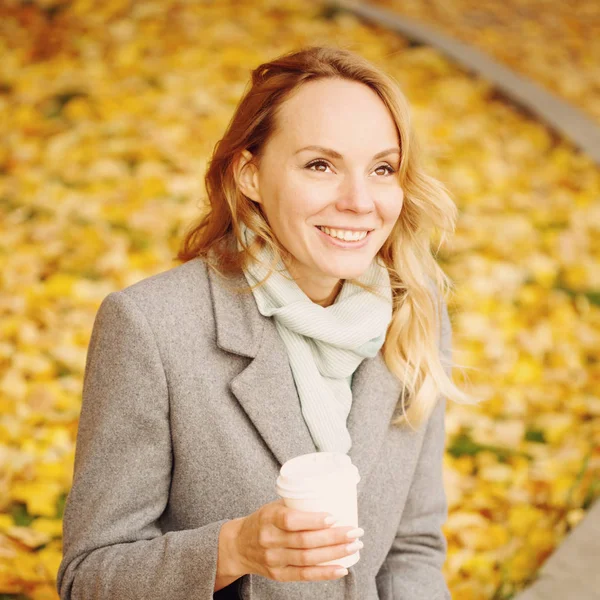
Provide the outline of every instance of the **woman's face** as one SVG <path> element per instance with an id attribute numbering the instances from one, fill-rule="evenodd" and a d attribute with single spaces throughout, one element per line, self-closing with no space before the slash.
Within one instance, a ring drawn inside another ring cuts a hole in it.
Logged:
<path id="1" fill-rule="evenodd" d="M 300 287 L 313 301 L 326 305 L 334 301 L 340 279 L 357 278 L 366 271 L 389 235 L 401 211 L 404 196 L 397 177 L 400 156 L 398 137 L 394 122 L 385 105 L 372 90 L 363 84 L 346 80 L 325 79 L 305 83 L 282 105 L 276 132 L 266 145 L 259 170 L 244 168 L 238 181 L 241 191 L 250 198 L 261 204 L 265 215 L 278 240 L 294 257 L 288 269 Z M 368 232 L 366 238 L 356 241 L 340 241 L 318 228 L 324 226 L 338 231 L 334 235 L 359 232 L 361 238 Z M 244 151 L 244 158 L 249 158 L 251 153 Z"/>

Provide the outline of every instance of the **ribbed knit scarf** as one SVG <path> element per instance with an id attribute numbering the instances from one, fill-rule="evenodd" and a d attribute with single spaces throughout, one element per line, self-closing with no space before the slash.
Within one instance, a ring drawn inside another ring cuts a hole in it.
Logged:
<path id="1" fill-rule="evenodd" d="M 365 358 L 375 356 L 383 345 L 392 314 L 392 294 L 388 270 L 376 257 L 358 280 L 362 283 L 375 285 L 382 298 L 346 281 L 333 304 L 324 307 L 312 301 L 291 277 L 280 256 L 274 271 L 265 284 L 253 290 L 259 313 L 274 319 L 278 331 L 285 345 L 301 405 L 301 410 L 318 451 L 336 451 L 347 453 L 352 444 L 346 423 L 352 402 L 351 378 L 355 370 Z M 249 284 L 254 285 L 264 278 L 273 259 L 273 253 L 265 246 L 259 255 L 259 265 L 253 261 L 243 272 Z M 250 245 L 255 234 L 242 223 L 242 231 L 246 245 Z"/>

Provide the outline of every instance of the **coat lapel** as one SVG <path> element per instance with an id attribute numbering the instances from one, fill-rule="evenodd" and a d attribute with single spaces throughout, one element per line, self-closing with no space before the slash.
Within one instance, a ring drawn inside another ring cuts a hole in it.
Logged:
<path id="1" fill-rule="evenodd" d="M 361 497 L 369 473 L 374 466 L 385 437 L 388 431 L 395 407 L 401 392 L 401 383 L 388 369 L 380 351 L 375 357 L 364 359 L 355 372 L 352 383 L 352 406 L 348 416 L 347 425 L 352 444 L 348 454 L 353 464 L 357 466 L 361 479 L 358 484 L 358 496 Z"/>
<path id="2" fill-rule="evenodd" d="M 226 351 L 251 358 L 251 362 L 230 382 L 230 389 L 281 466 L 288 460 L 302 454 L 318 452 L 303 416 L 286 349 L 272 318 L 263 316 L 258 310 L 253 294 L 235 292 L 231 288 L 247 287 L 247 282 L 242 272 L 226 280 L 207 266 L 212 297 L 218 347 Z M 353 442 L 348 454 L 361 475 L 357 490 L 360 497 L 369 472 L 374 464 L 388 428 L 402 385 L 386 366 L 380 352 L 373 359 L 364 359 L 355 372 L 352 385 L 353 399 L 346 426 Z"/>

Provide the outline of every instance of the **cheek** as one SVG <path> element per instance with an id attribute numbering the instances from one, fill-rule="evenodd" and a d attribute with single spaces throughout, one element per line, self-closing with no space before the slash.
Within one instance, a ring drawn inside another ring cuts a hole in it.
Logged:
<path id="1" fill-rule="evenodd" d="M 395 198 L 390 198 L 387 202 L 383 202 L 380 207 L 380 213 L 385 224 L 386 228 L 391 228 L 397 220 L 400 215 L 402 209 L 403 203 L 402 199 L 398 200 L 396 196 Z"/>
<path id="2" fill-rule="evenodd" d="M 299 227 L 308 220 L 309 221 L 314 217 L 319 214 L 327 207 L 329 203 L 323 194 L 313 193 L 309 190 L 305 189 L 295 189 L 289 191 L 286 195 L 284 201 L 280 203 L 280 215 L 291 227 L 295 226 Z"/>
<path id="3" fill-rule="evenodd" d="M 300 252 L 308 245 L 312 243 L 308 227 L 323 206 L 323 199 L 305 189 L 289 186 L 279 190 L 277 196 L 272 197 L 274 201 L 271 205 L 270 218 L 273 229 L 289 252 L 295 253 Z"/>

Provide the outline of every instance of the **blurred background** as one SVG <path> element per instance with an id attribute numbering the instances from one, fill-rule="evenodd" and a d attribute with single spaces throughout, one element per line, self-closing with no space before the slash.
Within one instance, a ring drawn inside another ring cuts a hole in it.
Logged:
<path id="1" fill-rule="evenodd" d="M 234 1 L 148 0 L 0 0 L 0 599 L 56 600 L 55 577 L 61 557 L 62 512 L 71 482 L 85 359 L 95 313 L 106 295 L 178 264 L 173 258 L 186 226 L 196 217 L 205 195 L 203 175 L 211 150 L 223 132 L 255 66 L 282 53 L 309 44 L 334 44 L 355 50 L 385 69 L 400 84 L 410 103 L 429 171 L 446 184 L 460 210 L 456 234 L 437 257 L 457 288 L 449 306 L 454 335 L 455 380 L 482 401 L 478 406 L 448 405 L 444 474 L 450 514 L 444 529 L 449 546 L 444 572 L 455 600 L 506 600 L 527 587 L 543 564 L 584 517 L 600 493 L 600 168 L 589 155 L 493 86 L 490 80 L 445 57 L 441 52 L 325 1 L 261 0 Z M 565 2 L 542 0 L 379 0 L 370 4 L 419 21 L 482 52 L 564 100 L 600 127 L 600 6 L 597 0 Z"/>

